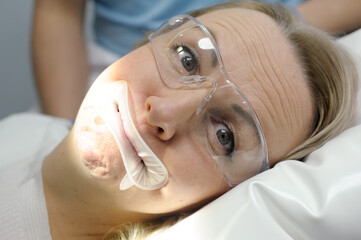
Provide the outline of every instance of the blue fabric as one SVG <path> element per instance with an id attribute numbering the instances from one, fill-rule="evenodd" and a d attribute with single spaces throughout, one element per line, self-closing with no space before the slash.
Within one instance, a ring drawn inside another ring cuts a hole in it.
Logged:
<path id="1" fill-rule="evenodd" d="M 121 56 L 126 54 L 134 48 L 133 44 L 143 38 L 145 33 L 156 29 L 165 21 L 175 15 L 188 12 L 197 9 L 223 2 L 230 2 L 226 0 L 95 0 L 95 19 L 94 23 L 95 39 L 98 44 L 115 53 Z M 263 0 L 269 2 L 275 2 L 282 3 L 290 7 L 294 6 L 304 0 Z"/>

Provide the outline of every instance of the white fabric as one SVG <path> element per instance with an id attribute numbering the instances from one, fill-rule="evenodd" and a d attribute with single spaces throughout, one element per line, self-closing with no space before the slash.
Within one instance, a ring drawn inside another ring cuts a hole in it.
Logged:
<path id="1" fill-rule="evenodd" d="M 361 239 L 361 229 L 360 225 L 361 209 L 360 205 L 361 195 L 361 112 L 358 108 L 357 123 L 352 127 L 311 154 L 307 159 L 305 163 L 291 160 L 279 163 L 272 169 L 256 176 L 244 182 L 168 230 L 151 238 L 159 240 L 166 239 L 208 240 L 235 239 L 352 239 Z M 339 40 L 339 42 L 348 47 L 361 67 L 361 29 Z M 359 92 L 358 97 L 358 103 L 361 107 L 361 97 Z"/>
<path id="2" fill-rule="evenodd" d="M 48 218 L 42 183 L 41 172 L 41 166 L 44 156 L 50 152 L 64 137 L 68 132 L 70 124 L 66 121 L 35 114 L 19 114 L 11 116 L 0 121 L 0 240 L 14 239 L 29 240 L 51 240 Z"/>

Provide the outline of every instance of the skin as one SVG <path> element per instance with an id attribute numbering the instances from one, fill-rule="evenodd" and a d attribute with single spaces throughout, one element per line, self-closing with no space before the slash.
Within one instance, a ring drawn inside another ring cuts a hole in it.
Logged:
<path id="1" fill-rule="evenodd" d="M 191 91 L 172 90 L 166 87 L 159 76 L 151 47 L 147 44 L 119 60 L 102 73 L 88 93 L 78 114 L 74 128 L 68 136 L 45 160 L 43 166 L 43 178 L 51 231 L 53 239 L 92 239 L 98 239 L 110 228 L 129 221 L 140 221 L 155 218 L 169 213 L 196 209 L 230 189 L 216 165 L 211 161 L 193 144 L 188 141 L 187 116 L 194 114 L 198 95 Z M 241 9 L 218 10 L 198 18 L 214 34 L 226 69 L 233 82 L 246 96 L 257 113 L 267 141 L 270 161 L 272 165 L 279 161 L 285 154 L 307 137 L 312 126 L 314 115 L 314 106 L 304 76 L 290 45 L 274 22 L 268 17 L 258 12 Z M 161 188 L 153 191 L 146 191 L 133 187 L 125 191 L 118 191 L 119 183 L 126 173 L 121 158 L 114 141 L 104 124 L 95 112 L 85 110 L 84 106 L 89 106 L 94 97 L 103 86 L 121 80 L 127 81 L 129 89 L 130 112 L 140 135 L 153 151 L 159 156 L 169 172 L 169 182 Z"/>
<path id="2" fill-rule="evenodd" d="M 88 74 L 89 73 L 84 36 L 84 16 L 86 0 L 55 0 L 51 1 L 43 0 L 35 0 L 34 7 L 32 35 L 32 50 L 34 77 L 41 105 L 43 112 L 50 115 L 70 119 L 74 119 L 87 90 Z"/>

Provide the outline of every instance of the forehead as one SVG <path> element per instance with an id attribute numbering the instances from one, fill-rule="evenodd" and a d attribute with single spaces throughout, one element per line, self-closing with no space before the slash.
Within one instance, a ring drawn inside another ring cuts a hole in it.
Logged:
<path id="1" fill-rule="evenodd" d="M 313 106 L 311 95 L 301 67 L 291 45 L 275 22 L 269 16 L 256 11 L 238 8 L 214 11 L 198 18 L 214 35 L 226 69 L 231 81 L 236 85 L 249 101 L 259 117 L 269 149 L 270 160 L 273 155 L 280 156 L 290 150 L 305 137 L 305 128 L 309 127 Z M 288 141 L 290 145 L 282 149 L 276 148 L 276 143 L 280 144 L 282 141 Z M 299 109 L 308 109 L 306 113 Z M 284 140 L 284 135 L 289 138 Z"/>
<path id="2" fill-rule="evenodd" d="M 287 66 L 291 66 L 298 69 L 300 68 L 294 55 L 290 43 L 284 36 L 281 30 L 273 20 L 268 16 L 262 13 L 252 10 L 237 8 L 214 11 L 198 18 L 214 35 L 226 69 L 229 74 L 236 71 L 245 74 L 241 77 L 237 76 L 232 79 L 238 86 L 244 84 L 251 78 L 257 80 L 251 82 L 262 81 L 262 85 L 266 85 L 275 80 L 271 73 L 278 74 L 284 71 Z M 257 76 L 249 76 L 250 73 Z"/>

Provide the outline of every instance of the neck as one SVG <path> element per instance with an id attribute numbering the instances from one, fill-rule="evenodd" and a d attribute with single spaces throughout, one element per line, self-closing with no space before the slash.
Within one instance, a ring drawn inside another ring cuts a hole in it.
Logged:
<path id="1" fill-rule="evenodd" d="M 114 205 L 118 203 L 107 202 L 107 199 L 113 199 L 106 196 L 110 194 L 104 191 L 96 184 L 88 184 L 94 182 L 91 175 L 87 176 L 85 172 L 78 170 L 85 167 L 79 166 L 82 162 L 73 160 L 78 158 L 72 144 L 71 137 L 68 136 L 44 161 L 42 170 L 44 190 L 48 212 L 49 222 L 51 234 L 53 239 L 100 239 L 110 229 L 121 224 L 131 221 L 145 220 L 143 215 L 127 212 Z"/>

